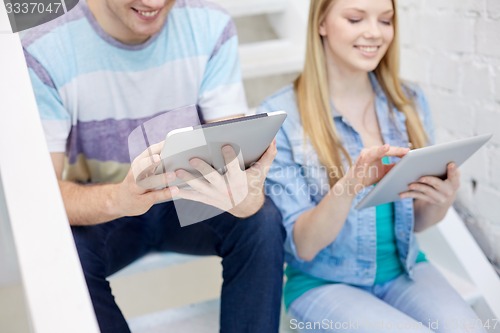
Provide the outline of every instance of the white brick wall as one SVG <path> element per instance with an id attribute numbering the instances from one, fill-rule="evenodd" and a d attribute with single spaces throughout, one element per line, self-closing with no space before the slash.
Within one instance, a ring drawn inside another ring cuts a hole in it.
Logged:
<path id="1" fill-rule="evenodd" d="M 476 12 L 482 11 L 484 8 L 485 0 L 459 0 L 461 1 L 453 0 L 425 0 L 426 5 L 432 5 L 432 9 L 443 10 L 450 12 L 457 12 L 461 13 Z M 401 0 L 402 3 L 406 0 Z"/>
<path id="2" fill-rule="evenodd" d="M 406 79 L 420 84 L 426 92 L 433 114 L 438 142 L 442 142 L 484 133 L 493 133 L 495 138 L 462 167 L 462 186 L 459 194 L 458 205 L 473 217 L 467 219 L 469 227 L 490 259 L 500 268 L 500 186 L 500 0 L 399 0 L 399 6 L 401 27 L 402 63 L 401 75 Z"/>
<path id="3" fill-rule="evenodd" d="M 430 81 L 434 86 L 442 88 L 451 91 L 457 91 L 459 87 L 458 85 L 459 81 L 459 72 L 455 69 L 459 66 L 459 61 L 458 57 L 447 54 L 443 52 L 437 52 L 434 56 L 430 57 L 431 59 L 430 70 L 431 68 L 430 77 Z"/>
<path id="4" fill-rule="evenodd" d="M 500 1 L 496 0 L 487 0 L 487 13 L 489 18 L 496 19 L 500 18 Z"/>
<path id="5" fill-rule="evenodd" d="M 495 71 L 496 73 L 495 77 L 494 78 L 494 83 L 495 99 L 497 103 L 500 103 L 500 67 L 497 67 Z M 500 1 L 499 2 L 500 4 Z"/>
<path id="6" fill-rule="evenodd" d="M 481 55 L 492 56 L 500 57 L 500 18 L 493 20 L 487 18 L 483 19 L 479 18 L 477 24 L 477 30 L 476 34 L 477 42 L 477 53 Z"/>

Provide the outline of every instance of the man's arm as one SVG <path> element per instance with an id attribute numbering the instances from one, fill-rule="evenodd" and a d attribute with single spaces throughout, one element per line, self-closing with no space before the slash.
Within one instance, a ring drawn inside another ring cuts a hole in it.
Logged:
<path id="1" fill-rule="evenodd" d="M 62 180 L 62 176 L 64 165 L 64 153 L 51 153 L 51 157 L 68 217 L 71 225 L 93 225 L 110 221 L 125 216 L 134 216 L 143 214 L 147 211 L 156 203 L 162 201 L 170 200 L 176 192 L 177 188 L 148 191 L 138 185 L 133 170 L 135 165 L 142 164 L 139 160 L 134 161 L 132 167 L 123 182 L 116 184 L 82 185 L 69 181 Z M 172 175 L 164 175 L 166 182 L 171 181 L 175 177 Z"/>

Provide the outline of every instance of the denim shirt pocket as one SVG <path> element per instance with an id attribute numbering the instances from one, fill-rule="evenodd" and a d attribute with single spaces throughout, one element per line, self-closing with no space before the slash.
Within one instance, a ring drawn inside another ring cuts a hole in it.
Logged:
<path id="1" fill-rule="evenodd" d="M 308 188 L 308 192 L 313 201 L 317 204 L 327 194 L 330 189 L 327 170 L 321 163 L 317 154 L 310 143 L 306 142 L 301 138 L 297 139 L 291 141 L 291 145 L 294 162 L 300 167 L 300 175 L 305 178 Z"/>

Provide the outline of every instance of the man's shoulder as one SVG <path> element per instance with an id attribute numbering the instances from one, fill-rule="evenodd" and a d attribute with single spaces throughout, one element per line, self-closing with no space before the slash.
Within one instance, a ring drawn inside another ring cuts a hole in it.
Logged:
<path id="1" fill-rule="evenodd" d="M 220 49 L 222 45 L 229 41 L 235 42 L 234 36 L 237 36 L 236 27 L 230 15 L 221 7 L 217 4 L 203 0 L 177 0 L 170 15 L 166 25 L 167 33 L 170 38 L 170 45 L 176 45 L 175 40 L 179 41 L 178 45 L 183 48 L 190 48 L 195 50 L 199 54 L 212 55 Z M 187 40 L 186 36 L 191 36 Z"/>
<path id="2" fill-rule="evenodd" d="M 21 41 L 24 48 L 27 49 L 34 46 L 39 47 L 39 45 L 45 45 L 45 47 L 50 49 L 55 46 L 54 43 L 62 38 L 68 37 L 72 35 L 75 36 L 71 30 L 78 27 L 79 22 L 87 22 L 85 7 L 85 1 L 82 1 L 71 10 L 65 14 L 53 20 L 41 25 L 28 30 L 27 32 L 22 35 Z M 36 43 L 41 40 L 45 41 L 42 43 Z"/>
<path id="3" fill-rule="evenodd" d="M 213 2 L 204 0 L 177 0 L 174 8 L 181 9 L 179 8 L 190 9 L 205 9 L 206 14 L 207 13 L 215 13 L 224 14 L 228 16 L 229 16 L 228 12 L 222 7 L 219 5 Z"/>
<path id="4" fill-rule="evenodd" d="M 232 22 L 232 19 L 228 12 L 218 4 L 209 1 L 201 0 L 177 0 L 172 12 L 172 14 L 176 20 L 186 21 L 187 25 L 192 27 L 196 27 L 207 33 L 218 31 L 222 27 L 226 26 L 228 22 Z M 186 27 L 186 24 L 182 25 Z"/>

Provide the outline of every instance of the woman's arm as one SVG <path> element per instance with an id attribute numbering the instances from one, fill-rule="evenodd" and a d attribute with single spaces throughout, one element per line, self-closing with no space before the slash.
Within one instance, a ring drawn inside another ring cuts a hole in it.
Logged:
<path id="1" fill-rule="evenodd" d="M 354 190 L 348 188 L 347 180 L 345 176 L 335 184 L 317 206 L 299 216 L 295 223 L 293 230 L 293 236 L 297 251 L 297 255 L 302 259 L 306 261 L 312 260 L 317 254 L 322 249 L 335 240 L 335 239 L 342 228 L 350 210 L 355 194 Z"/>
<path id="2" fill-rule="evenodd" d="M 339 180 L 330 190 L 317 206 L 301 214 L 295 222 L 293 230 L 293 238 L 297 249 L 297 253 L 300 258 L 307 261 L 312 260 L 317 254 L 320 251 L 335 240 L 343 226 L 351 208 L 354 197 L 363 189 L 379 181 L 394 165 L 384 165 L 381 160 L 385 156 L 393 156 L 402 157 L 409 151 L 408 148 L 392 147 L 387 145 L 363 150 L 354 164 L 349 170 L 344 177 Z"/>

